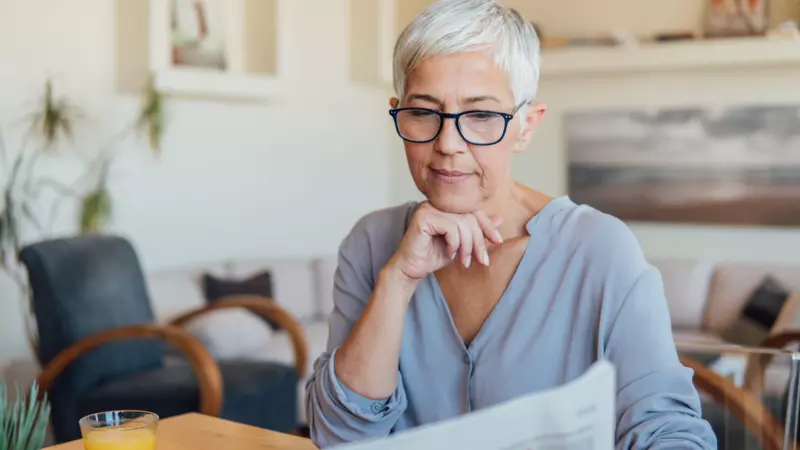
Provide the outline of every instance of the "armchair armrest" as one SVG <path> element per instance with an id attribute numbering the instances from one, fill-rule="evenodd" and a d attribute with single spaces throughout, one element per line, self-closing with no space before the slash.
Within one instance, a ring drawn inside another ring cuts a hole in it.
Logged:
<path id="1" fill-rule="evenodd" d="M 59 375 L 71 364 L 85 353 L 110 341 L 133 339 L 149 339 L 156 338 L 164 340 L 176 346 L 186 355 L 198 377 L 198 381 L 200 393 L 200 412 L 207 415 L 216 417 L 220 414 L 222 403 L 222 377 L 219 367 L 214 359 L 201 343 L 187 332 L 177 327 L 156 325 L 139 325 L 103 331 L 88 337 L 74 344 L 60 352 L 43 370 L 37 379 L 41 394 L 49 390 Z"/>
<path id="2" fill-rule="evenodd" d="M 749 356 L 745 378 L 745 387 L 758 395 L 762 394 L 764 383 L 764 377 L 766 368 L 770 363 L 774 355 L 764 352 Z M 787 344 L 800 342 L 800 332 L 796 331 L 789 331 L 770 336 L 760 343 L 758 348 L 775 349 L 783 349 Z"/>
<path id="3" fill-rule="evenodd" d="M 780 423 L 763 404 L 760 399 L 748 391 L 737 386 L 728 379 L 716 373 L 699 362 L 686 357 L 681 357 L 680 360 L 683 365 L 690 368 L 694 371 L 694 383 L 699 390 L 706 393 L 717 403 L 730 410 L 756 439 L 759 444 L 766 450 L 779 450 L 783 449 L 784 428 Z"/>
<path id="4" fill-rule="evenodd" d="M 227 308 L 245 308 L 256 314 L 269 318 L 280 326 L 289 336 L 292 342 L 295 356 L 295 367 L 299 377 L 303 377 L 306 369 L 308 353 L 308 346 L 304 331 L 299 322 L 289 313 L 272 299 L 253 295 L 236 295 L 227 297 L 198 309 L 187 312 L 171 320 L 169 324 L 181 327 L 193 319 L 209 312 Z"/>

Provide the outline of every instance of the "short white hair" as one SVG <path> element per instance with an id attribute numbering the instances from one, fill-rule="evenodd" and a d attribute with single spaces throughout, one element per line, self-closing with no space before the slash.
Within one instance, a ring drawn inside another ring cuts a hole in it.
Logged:
<path id="1" fill-rule="evenodd" d="M 401 33 L 394 48 L 393 69 L 395 91 L 401 101 L 405 94 L 407 76 L 426 58 L 465 52 L 485 50 L 491 51 L 498 66 L 507 73 L 516 104 L 533 100 L 537 93 L 540 69 L 540 42 L 533 24 L 513 9 L 502 6 L 497 0 L 437 0 L 411 22 Z"/>

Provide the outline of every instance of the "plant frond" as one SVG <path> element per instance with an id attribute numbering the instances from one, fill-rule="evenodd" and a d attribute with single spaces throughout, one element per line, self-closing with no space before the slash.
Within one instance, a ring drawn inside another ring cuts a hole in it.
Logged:
<path id="1" fill-rule="evenodd" d="M 8 393 L 4 382 L 0 382 L 0 450 L 38 450 L 43 447 L 50 416 L 50 405 L 46 395 L 39 401 L 39 390 L 35 382 L 31 384 L 27 397 L 21 395 L 19 388 L 15 385 L 16 398 L 13 402 L 9 402 Z"/>
<path id="2" fill-rule="evenodd" d="M 40 106 L 39 110 L 34 113 L 31 128 L 31 132 L 42 137 L 44 141 L 44 147 L 50 150 L 62 135 L 71 140 L 74 127 L 73 126 L 74 122 L 81 116 L 79 109 L 66 99 L 56 99 L 54 93 L 52 81 L 48 79 L 45 85 L 45 91 Z"/>
<path id="3" fill-rule="evenodd" d="M 161 149 L 161 143 L 165 128 L 164 124 L 165 118 L 163 94 L 156 89 L 153 77 L 151 76 L 143 91 L 143 95 L 142 106 L 137 121 L 137 129 L 147 135 L 149 145 L 151 149 L 155 154 L 159 154 Z"/>

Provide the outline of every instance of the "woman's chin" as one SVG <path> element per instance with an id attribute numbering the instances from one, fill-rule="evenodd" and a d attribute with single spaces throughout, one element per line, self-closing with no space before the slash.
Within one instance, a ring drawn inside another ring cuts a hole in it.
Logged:
<path id="1" fill-rule="evenodd" d="M 480 206 L 479 202 L 473 199 L 464 197 L 458 197 L 450 195 L 425 195 L 430 204 L 438 210 L 446 213 L 455 214 L 464 214 L 473 213 L 479 210 Z"/>

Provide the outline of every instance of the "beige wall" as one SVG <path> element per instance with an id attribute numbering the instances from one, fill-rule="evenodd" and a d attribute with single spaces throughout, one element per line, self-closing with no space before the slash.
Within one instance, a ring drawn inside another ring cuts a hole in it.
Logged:
<path id="1" fill-rule="evenodd" d="M 516 0 L 504 0 L 504 4 L 517 10 L 526 17 L 540 25 L 545 36 L 576 36 L 606 32 L 616 29 L 626 29 L 639 36 L 646 36 L 665 31 L 681 31 L 688 30 L 701 34 L 705 0 L 563 0 L 554 1 Z M 789 18 L 800 18 L 800 4 L 795 0 L 772 0 L 771 16 L 773 25 Z M 401 28 L 433 1 L 428 0 L 400 0 L 398 11 L 398 22 Z"/>

